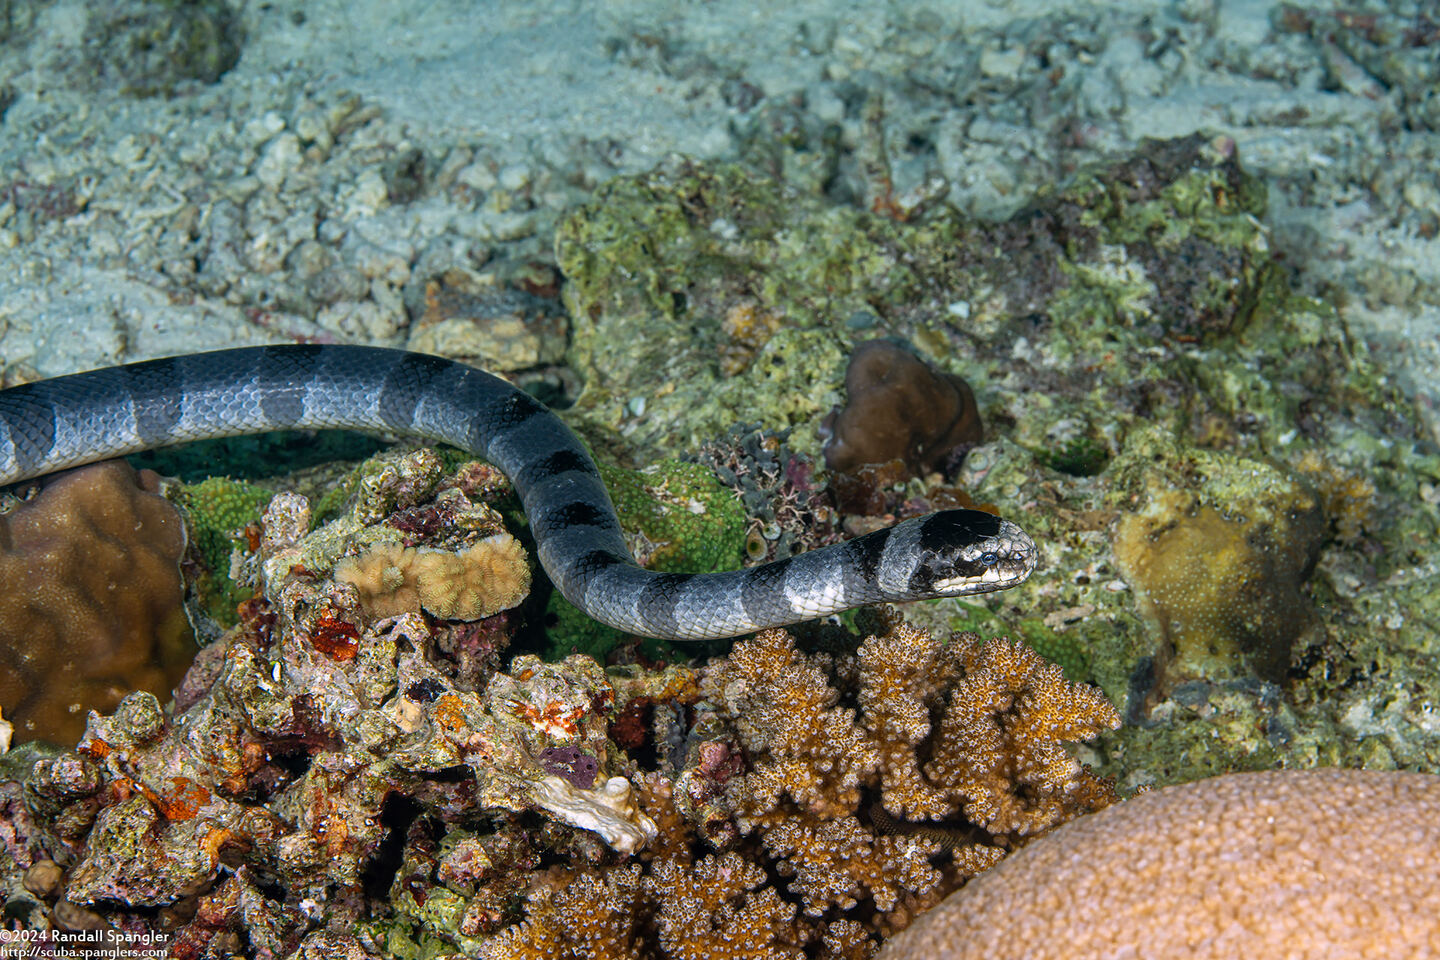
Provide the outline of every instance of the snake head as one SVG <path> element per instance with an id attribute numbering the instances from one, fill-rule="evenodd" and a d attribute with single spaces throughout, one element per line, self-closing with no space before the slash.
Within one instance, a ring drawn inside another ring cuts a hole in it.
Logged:
<path id="1" fill-rule="evenodd" d="M 978 594 L 1012 587 L 1026 580 L 1036 567 L 1038 551 L 1032 539 L 1017 525 L 985 512 L 970 510 L 946 510 L 919 520 L 919 559 L 910 579 L 910 587 L 915 594 L 936 597 Z"/>

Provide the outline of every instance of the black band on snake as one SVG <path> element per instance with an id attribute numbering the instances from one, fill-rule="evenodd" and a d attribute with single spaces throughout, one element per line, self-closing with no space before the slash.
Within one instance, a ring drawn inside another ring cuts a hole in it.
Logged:
<path id="1" fill-rule="evenodd" d="M 1019 526 L 984 512 L 950 509 L 835 545 L 745 570 L 697 575 L 656 573 L 639 567 L 626 547 L 615 511 L 592 459 L 573 433 L 546 407 L 505 380 L 460 363 L 428 355 L 361 346 L 284 345 L 219 351 L 137 363 L 40 381 L 0 391 L 0 485 L 115 456 L 195 440 L 283 429 L 346 429 L 384 432 L 448 443 L 492 463 L 510 477 L 529 518 L 541 565 L 564 596 L 594 619 L 634 634 L 684 641 L 727 637 L 826 615 L 858 605 L 990 592 L 1019 584 L 1033 571 L 1038 552 Z"/>

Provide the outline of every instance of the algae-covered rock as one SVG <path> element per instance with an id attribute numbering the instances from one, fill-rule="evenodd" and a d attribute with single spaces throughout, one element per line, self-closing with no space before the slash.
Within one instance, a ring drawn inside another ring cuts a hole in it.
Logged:
<path id="1" fill-rule="evenodd" d="M 920 222 L 905 223 L 789 189 L 765 175 L 733 165 L 675 161 L 646 174 L 612 180 L 559 227 L 555 248 L 574 325 L 569 360 L 586 382 L 574 415 L 586 424 L 621 432 L 635 449 L 693 447 L 738 421 L 762 419 L 773 428 L 795 427 L 798 448 L 813 453 L 817 415 L 834 403 L 850 349 L 857 341 L 887 335 L 910 339 L 945 371 L 966 376 L 982 397 L 1022 415 L 1054 393 L 1095 404 L 1084 439 L 1057 462 L 1082 472 L 1103 464 L 1108 421 L 1149 412 L 1157 385 L 1192 379 L 1191 364 L 1166 361 L 1171 348 L 1199 344 L 1227 350 L 1256 322 L 1270 323 L 1282 290 L 1263 225 L 1264 189 L 1241 169 L 1231 140 L 1192 138 L 1147 144 L 1133 156 L 1087 173 L 1004 223 L 973 221 L 945 207 Z M 1022 441 L 1037 449 L 1054 449 L 1044 432 L 1053 418 L 1016 416 Z"/>
<path id="2" fill-rule="evenodd" d="M 665 460 L 639 471 L 607 466 L 600 469 L 636 559 L 649 568 L 663 571 L 700 573 L 737 569 L 744 556 L 746 515 L 730 489 L 721 484 L 709 468 L 693 463 Z"/>
<path id="3" fill-rule="evenodd" d="M 1028 529 L 1045 555 L 1036 576 L 1019 588 L 969 602 L 933 604 L 915 615 L 952 626 L 1020 629 L 1077 674 L 1094 679 L 1139 723 L 1114 774 L 1161 781 L 1250 764 L 1327 762 L 1421 764 L 1440 756 L 1440 740 L 1420 705 L 1440 696 L 1433 670 L 1440 598 L 1430 544 L 1440 532 L 1440 467 L 1413 408 L 1347 326 L 1341 305 L 1291 290 L 1265 222 L 1265 190 L 1226 137 L 1151 141 L 1037 195 L 1003 222 L 976 221 L 941 205 L 906 223 L 827 199 L 807 178 L 800 189 L 743 167 L 680 161 L 610 183 L 561 227 L 556 244 L 576 333 L 569 358 L 585 383 L 574 419 L 611 453 L 646 460 L 714 438 L 738 420 L 785 430 L 797 452 L 816 458 L 819 414 L 837 401 L 845 364 L 856 342 L 886 336 L 906 338 L 929 363 L 972 384 L 989 443 L 972 451 L 950 480 Z M 765 171 L 788 169 L 761 157 Z"/>
<path id="4" fill-rule="evenodd" d="M 93 72 L 131 96 L 141 97 L 171 94 L 179 84 L 189 81 L 214 83 L 238 61 L 245 36 L 239 15 L 223 0 L 127 0 L 116 4 L 97 5 L 85 32 Z"/>
<path id="5" fill-rule="evenodd" d="M 623 428 L 630 442 L 644 449 L 663 440 L 668 447 L 692 447 L 763 410 L 774 421 L 805 424 L 833 404 L 846 353 L 844 317 L 867 306 L 860 289 L 885 283 L 885 276 L 900 265 L 880 250 L 869 232 L 886 229 L 884 222 L 854 209 L 828 207 L 813 198 L 792 194 L 772 179 L 734 165 L 704 165 L 685 161 L 636 177 L 614 179 L 560 226 L 556 240 L 557 259 L 568 280 L 564 295 L 574 323 L 570 360 L 586 381 L 575 413 L 595 424 Z M 749 364 L 735 365 L 736 345 Z M 747 369 L 746 376 L 727 376 L 725 370 Z M 765 323 L 744 322 L 746 316 L 767 318 Z"/>

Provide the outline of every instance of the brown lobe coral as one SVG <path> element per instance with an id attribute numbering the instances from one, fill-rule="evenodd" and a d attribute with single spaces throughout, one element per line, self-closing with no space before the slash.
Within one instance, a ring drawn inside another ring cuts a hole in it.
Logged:
<path id="1" fill-rule="evenodd" d="M 824 456 L 830 469 L 850 474 L 867 464 L 884 464 L 899 458 L 916 477 L 944 468 L 956 448 L 978 445 L 984 436 L 973 392 L 963 379 L 934 369 L 903 346 L 889 340 L 873 340 L 858 344 L 851 356 L 845 379 L 847 401 L 844 407 L 831 411 L 822 425 L 822 435 L 828 435 Z"/>
<path id="2" fill-rule="evenodd" d="M 1139 953 L 1151 960 L 1241 960 L 1256 957 L 1290 960 L 1312 957 L 1416 957 L 1440 954 L 1440 886 L 1435 883 L 1435 863 L 1440 857 L 1440 777 L 1417 773 L 1334 770 L 1288 770 L 1227 775 L 1158 790 L 1069 822 L 968 884 L 884 947 L 881 960 L 965 960 L 1021 956 L 1034 960 L 1087 960 Z"/>
<path id="3" fill-rule="evenodd" d="M 145 689 L 166 700 L 194 655 L 191 629 L 183 607 L 184 585 L 179 566 L 187 542 L 183 520 L 174 506 L 158 493 L 159 477 L 149 470 L 138 474 L 123 461 L 108 461 L 48 477 L 39 494 L 0 519 L 0 652 L 0 710 L 15 723 L 18 740 L 42 738 L 61 743 L 73 743 L 84 733 L 87 710 L 111 711 L 132 690 Z"/>

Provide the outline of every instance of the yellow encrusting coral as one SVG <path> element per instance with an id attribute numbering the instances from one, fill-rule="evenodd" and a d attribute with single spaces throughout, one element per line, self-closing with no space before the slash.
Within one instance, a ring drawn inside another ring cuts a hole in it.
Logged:
<path id="1" fill-rule="evenodd" d="M 1114 531 L 1113 550 L 1121 574 L 1135 591 L 1138 609 L 1158 638 L 1154 658 L 1158 699 L 1191 679 L 1212 682 L 1254 677 L 1282 683 L 1291 664 L 1291 650 L 1319 620 L 1305 589 L 1331 527 L 1341 536 L 1359 535 L 1369 501 L 1364 484 L 1330 476 L 1314 462 L 1299 474 L 1276 462 L 1187 446 L 1164 431 L 1138 430 L 1114 466 L 1115 481 L 1109 495 L 1122 512 Z M 1332 491 L 1318 494 L 1312 480 Z"/>
<path id="2" fill-rule="evenodd" d="M 767 308 L 754 300 L 744 299 L 730 306 L 721 323 L 721 330 L 725 338 L 719 345 L 720 371 L 726 377 L 734 377 L 744 372 L 783 323 L 783 315 Z"/>
<path id="3" fill-rule="evenodd" d="M 1314 489 L 1320 500 L 1334 537 L 1344 543 L 1354 543 L 1367 531 L 1374 532 L 1377 492 L 1376 484 L 1367 476 L 1346 469 L 1328 460 L 1317 451 L 1311 450 L 1303 454 L 1296 465 L 1297 471 Z"/>
<path id="4" fill-rule="evenodd" d="M 1136 589 L 1142 610 L 1159 628 L 1168 644 L 1159 661 L 1168 688 L 1185 678 L 1221 678 L 1238 674 L 1244 661 L 1259 676 L 1276 682 L 1284 678 L 1293 640 L 1312 619 L 1311 606 L 1299 591 L 1317 559 L 1325 522 L 1313 497 L 1279 512 L 1288 521 L 1277 525 L 1257 516 L 1253 503 L 1223 512 L 1185 491 L 1156 491 L 1142 512 L 1124 515 L 1117 528 L 1113 548 L 1122 573 Z"/>
<path id="5" fill-rule="evenodd" d="M 430 548 L 405 547 L 395 543 L 378 543 L 363 553 L 342 559 L 335 566 L 335 578 L 355 587 L 365 612 L 378 619 L 424 610 L 440 618 L 450 620 L 477 620 L 518 605 L 528 593 L 531 574 L 523 549 L 509 534 L 497 534 L 456 552 Z"/>

